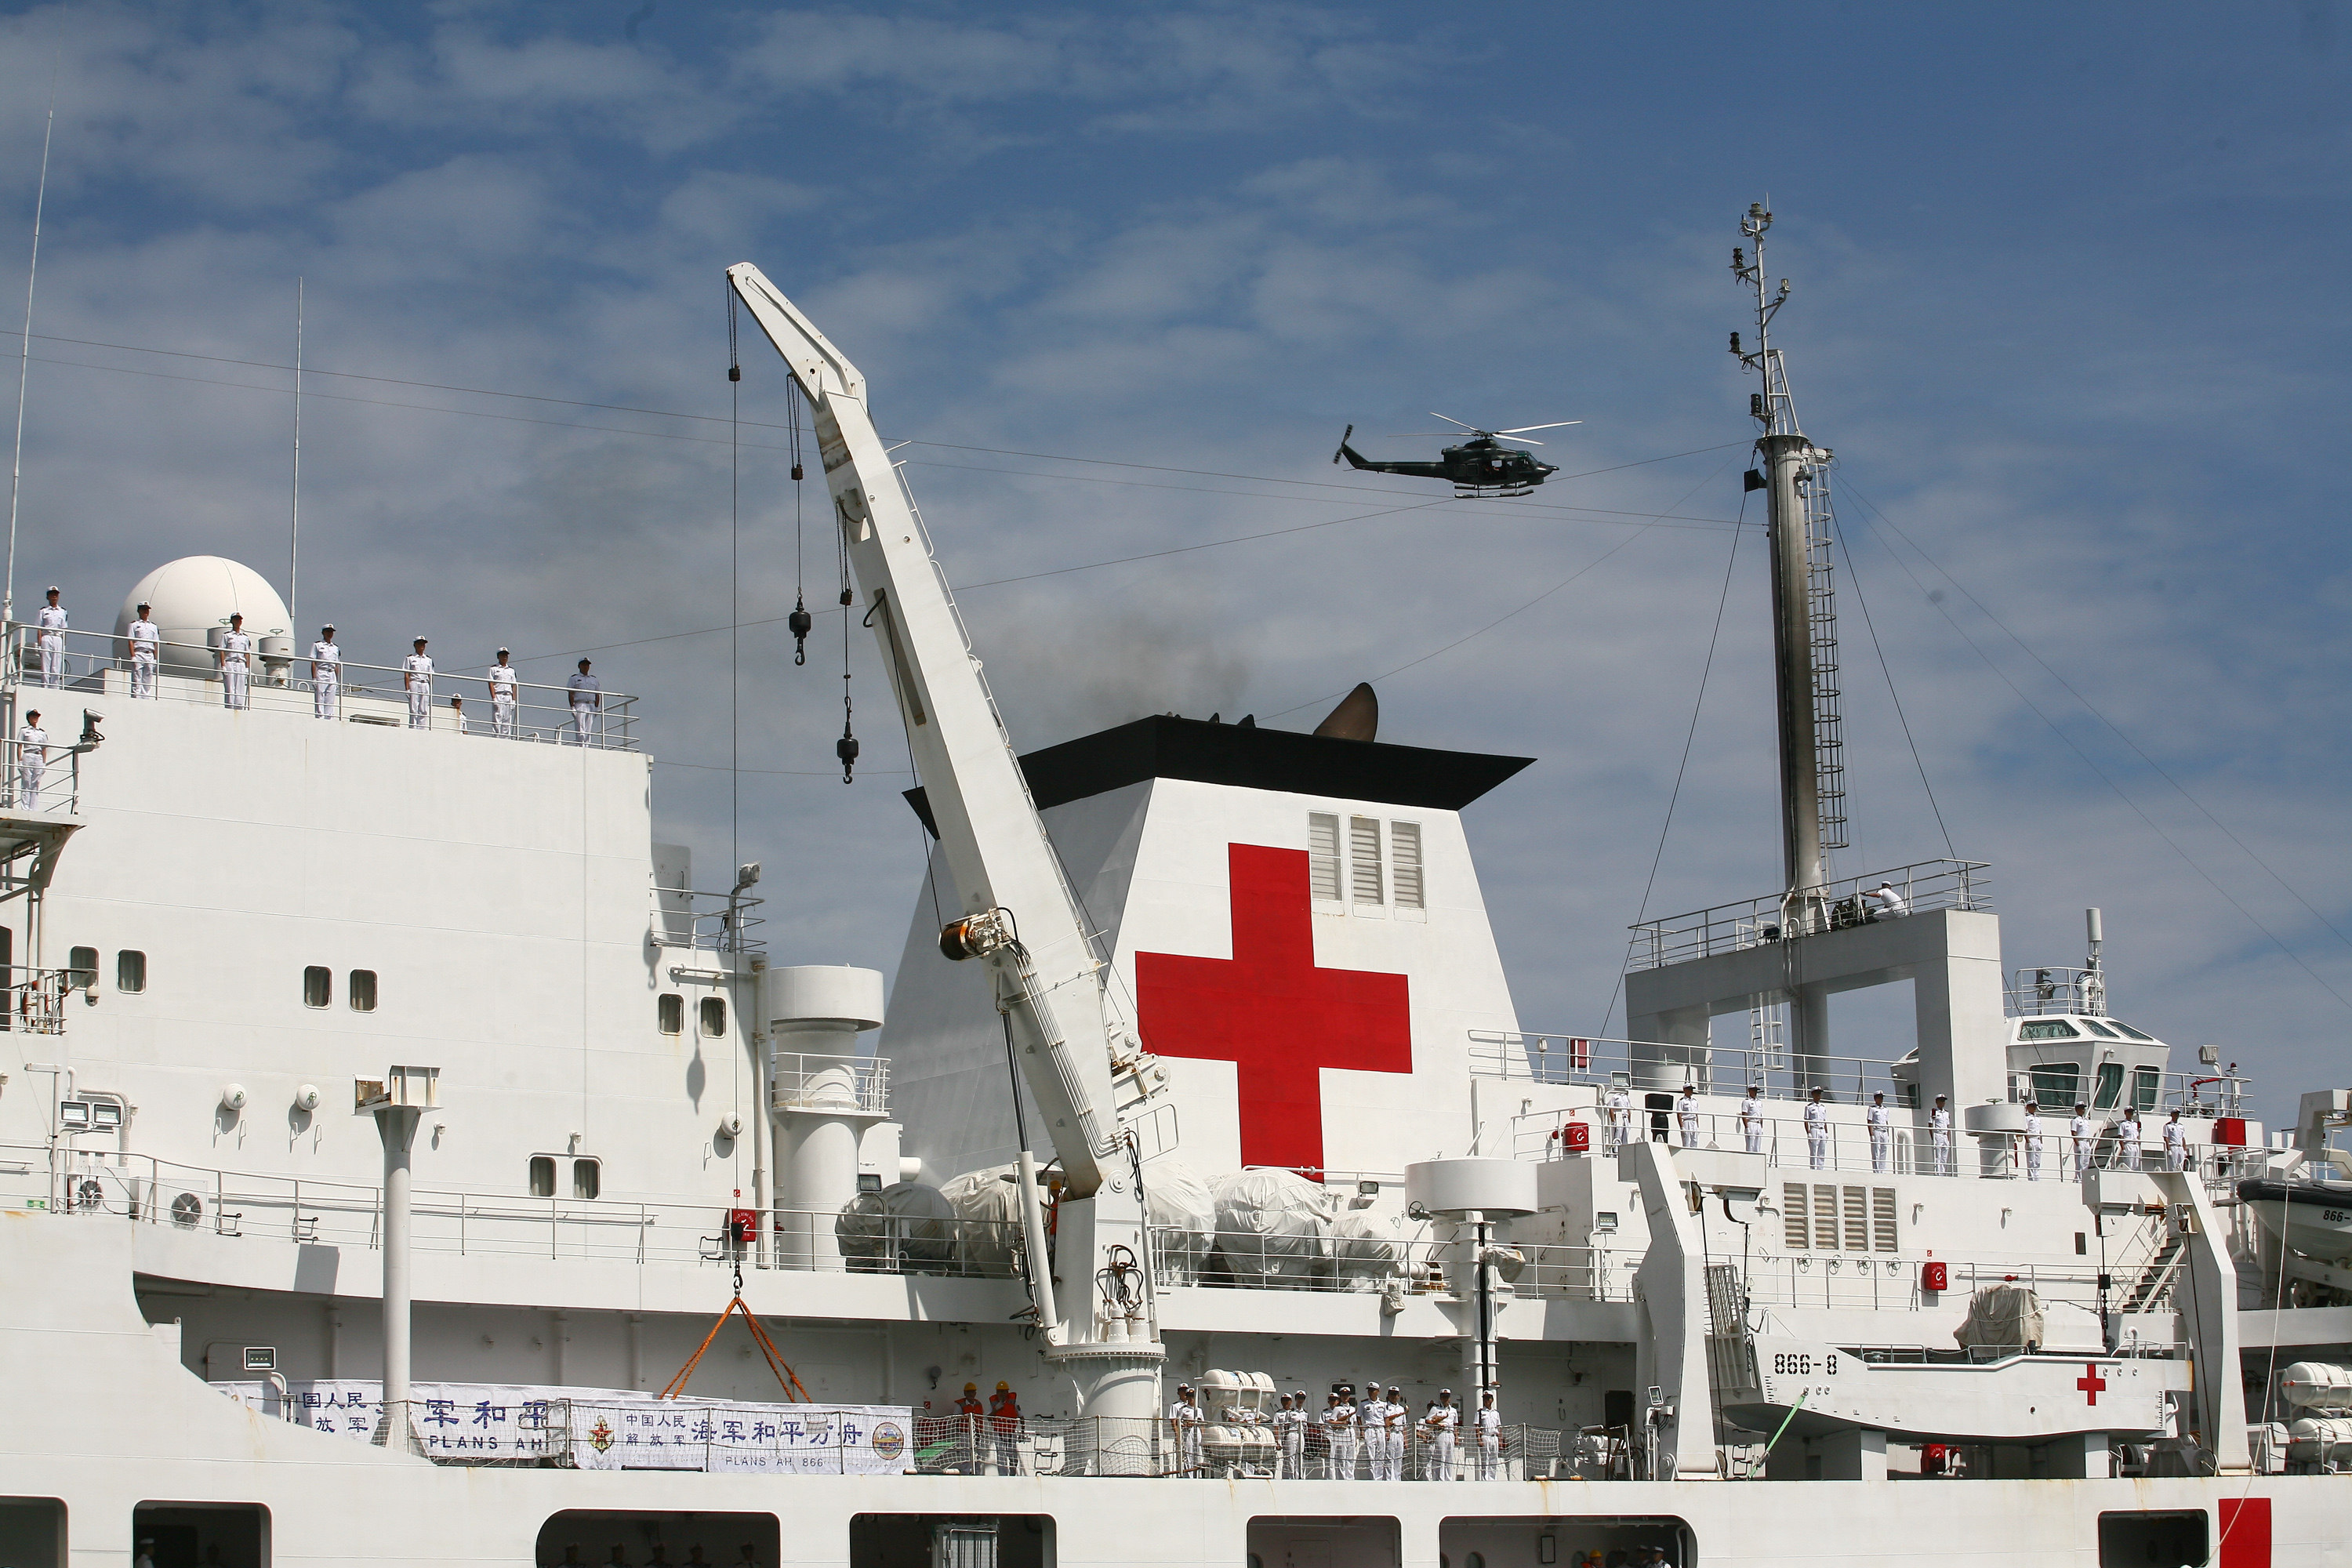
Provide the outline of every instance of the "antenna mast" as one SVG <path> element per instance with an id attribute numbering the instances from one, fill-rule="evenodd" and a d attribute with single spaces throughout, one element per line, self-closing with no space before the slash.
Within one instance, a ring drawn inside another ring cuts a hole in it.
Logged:
<path id="1" fill-rule="evenodd" d="M 1825 851 L 1847 847 L 1831 539 L 1830 452 L 1811 443 L 1799 426 L 1780 351 L 1769 343 L 1769 326 L 1791 290 L 1786 279 L 1770 291 L 1763 262 L 1764 238 L 1773 218 L 1761 203 L 1752 204 L 1739 228 L 1749 247 L 1734 247 L 1734 277 L 1755 291 L 1757 337 L 1751 349 L 1731 333 L 1730 351 L 1762 380 L 1762 391 L 1751 395 L 1750 412 L 1761 429 L 1756 444 L 1761 464 L 1747 475 L 1748 489 L 1766 490 L 1771 554 L 1787 923 L 1794 935 L 1828 927 Z"/>
<path id="2" fill-rule="evenodd" d="M 293 393 L 293 434 L 289 541 L 289 634 L 299 637 L 299 512 L 300 455 L 300 422 L 303 360 L 303 311 L 305 279 L 299 276 Z"/>
<path id="3" fill-rule="evenodd" d="M 43 211 L 45 206 L 46 179 L 54 124 L 54 79 L 53 75 L 37 200 L 23 334 L 20 346 L 20 374 L 5 582 L 0 584 L 0 626 L 13 625 L 13 590 L 16 547 L 25 412 L 35 285 Z"/>

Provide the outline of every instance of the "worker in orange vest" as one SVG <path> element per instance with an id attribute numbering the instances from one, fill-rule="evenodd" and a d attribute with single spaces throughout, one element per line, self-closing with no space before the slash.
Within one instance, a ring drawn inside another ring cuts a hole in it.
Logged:
<path id="1" fill-rule="evenodd" d="M 1020 1473 L 1018 1441 L 1022 1422 L 1016 1397 L 1006 1382 L 1000 1381 L 989 1402 L 988 1411 L 995 1442 L 996 1474 L 1015 1475 Z"/>
<path id="2" fill-rule="evenodd" d="M 979 1397 L 976 1384 L 967 1383 L 963 1387 L 962 1394 L 954 1406 L 958 1420 L 958 1473 L 976 1475 L 981 1473 L 979 1435 L 984 1408 Z"/>

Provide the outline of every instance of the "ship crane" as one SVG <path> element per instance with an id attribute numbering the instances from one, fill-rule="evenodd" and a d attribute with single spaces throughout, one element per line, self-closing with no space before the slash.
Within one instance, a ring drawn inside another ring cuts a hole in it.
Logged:
<path id="1" fill-rule="evenodd" d="M 1020 1168 L 1032 1311 L 1055 1361 L 1074 1376 L 1087 1414 L 1156 1417 L 1160 1351 L 1148 1291 L 1126 1289 L 1133 1258 L 1150 1256 L 1139 1171 L 1119 1111 L 1140 1110 L 1165 1080 L 1108 999 L 1106 968 L 1041 818 L 919 517 L 874 426 L 862 374 L 755 266 L 730 268 L 729 285 L 788 366 L 811 408 L 828 487 L 864 608 L 856 613 L 877 636 L 961 910 L 940 932 L 946 956 L 973 962 L 987 974 L 1013 1058 L 1043 1120 L 1064 1183 L 1057 1217 L 1058 1268 L 1049 1268 L 1033 1158 L 1024 1150 Z M 1055 1274 L 1089 1296 L 1064 1319 L 1054 1296 Z"/>

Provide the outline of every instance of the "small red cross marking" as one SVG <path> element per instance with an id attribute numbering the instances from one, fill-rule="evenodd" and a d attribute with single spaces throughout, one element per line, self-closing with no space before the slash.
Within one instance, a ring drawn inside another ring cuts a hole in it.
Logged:
<path id="1" fill-rule="evenodd" d="M 2086 1374 L 2076 1382 L 2075 1386 L 2086 1394 L 2088 1405 L 2095 1406 L 2098 1393 L 2108 1386 L 2107 1381 L 2099 1376 L 2096 1363 L 2086 1363 Z"/>
<path id="2" fill-rule="evenodd" d="M 1240 1155 L 1244 1165 L 1291 1167 L 1320 1173 L 1323 1164 L 1321 1068 L 1411 1073 L 1412 1059 L 1406 975 L 1317 967 L 1306 852 L 1236 843 L 1229 846 L 1233 958 L 1226 960 L 1145 952 L 1135 955 L 1139 1018 L 1144 1046 L 1160 1055 L 1234 1062 L 1239 1093 Z"/>

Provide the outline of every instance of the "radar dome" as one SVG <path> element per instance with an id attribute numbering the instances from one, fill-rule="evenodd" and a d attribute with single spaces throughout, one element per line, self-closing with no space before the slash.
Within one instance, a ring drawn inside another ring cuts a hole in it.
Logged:
<path id="1" fill-rule="evenodd" d="M 290 616 L 278 594 L 257 572 L 237 562 L 208 554 L 181 558 L 153 570 L 142 579 L 123 602 L 115 625 L 117 637 L 126 637 L 141 603 L 147 603 L 164 644 L 161 664 L 167 670 L 203 675 L 212 673 L 213 658 L 207 647 L 212 632 L 226 627 L 232 613 L 244 616 L 244 630 L 257 639 L 291 637 Z"/>

